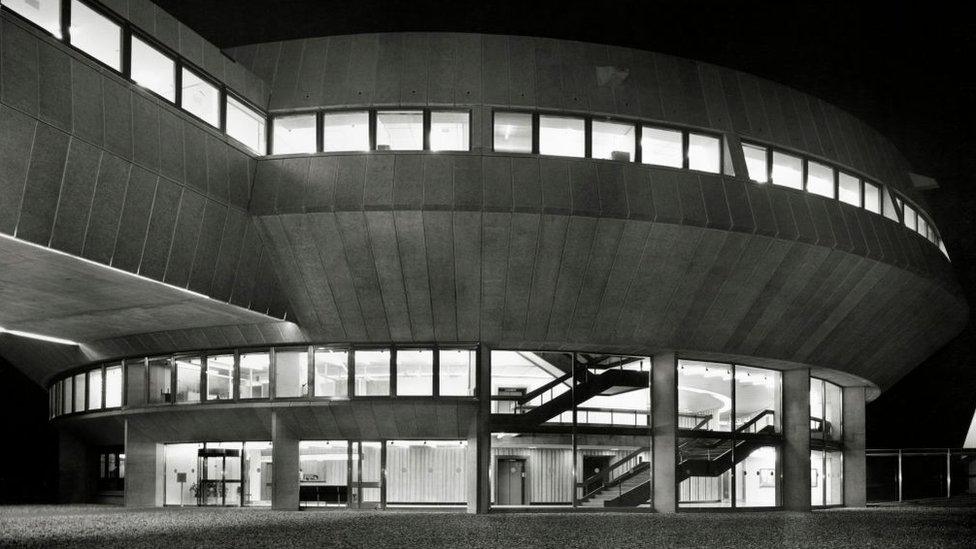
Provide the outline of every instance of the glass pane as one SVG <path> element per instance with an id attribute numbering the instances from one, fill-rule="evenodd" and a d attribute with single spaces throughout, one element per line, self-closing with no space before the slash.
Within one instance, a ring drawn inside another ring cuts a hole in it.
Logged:
<path id="1" fill-rule="evenodd" d="M 215 127 L 219 127 L 220 121 L 219 107 L 220 103 L 220 93 L 216 87 L 193 72 L 185 68 L 182 71 L 182 87 L 181 104 L 182 108 Z"/>
<path id="2" fill-rule="evenodd" d="M 243 505 L 262 506 L 271 506 L 272 480 L 271 476 L 273 464 L 272 457 L 272 442 L 245 442 L 242 454 L 243 458 L 243 468 L 244 472 L 242 501 Z"/>
<path id="3" fill-rule="evenodd" d="M 353 445 L 359 449 L 354 454 L 354 460 L 358 452 L 357 469 L 353 472 L 359 476 L 353 479 L 358 484 L 358 501 L 361 507 L 369 508 L 378 506 L 381 500 L 382 468 L 382 442 L 360 442 Z"/>
<path id="4" fill-rule="evenodd" d="M 105 404 L 106 408 L 113 408 L 122 406 L 122 365 L 108 366 L 105 371 Z"/>
<path id="5" fill-rule="evenodd" d="M 233 398 L 234 355 L 233 354 L 207 356 L 207 400 L 227 400 Z"/>
<path id="6" fill-rule="evenodd" d="M 633 428 L 649 426 L 650 408 L 650 358 L 586 353 L 577 353 L 575 356 L 576 366 L 574 378 L 577 404 L 575 411 L 578 425 L 601 425 Z M 604 391 L 602 387 L 613 387 L 611 391 Z"/>
<path id="7" fill-rule="evenodd" d="M 824 506 L 825 475 L 824 452 L 819 450 L 811 450 L 811 506 Z"/>
<path id="8" fill-rule="evenodd" d="M 573 357 L 571 353 L 512 351 L 491 351 L 491 414 L 514 414 L 525 415 L 533 424 L 572 422 L 571 401 L 567 403 L 572 385 Z"/>
<path id="9" fill-rule="evenodd" d="M 314 396 L 319 397 L 348 397 L 348 353 L 344 351 L 336 351 L 318 347 L 314 352 L 315 372 L 315 389 Z"/>
<path id="10" fill-rule="evenodd" d="M 356 112 L 327 113 L 323 114 L 323 151 L 328 152 L 351 151 L 369 151 L 369 115 L 367 111 L 358 111 Z"/>
<path id="11" fill-rule="evenodd" d="M 678 361 L 678 428 L 700 431 L 731 431 L 732 396 L 732 368 L 730 364 L 683 360 Z"/>
<path id="12" fill-rule="evenodd" d="M 807 166 L 807 178 L 806 191 L 831 198 L 834 198 L 834 185 L 833 168 L 816 162 L 808 161 Z"/>
<path id="13" fill-rule="evenodd" d="M 149 384 L 149 403 L 169 403 L 173 402 L 171 384 L 171 364 L 169 358 L 156 358 L 148 360 Z"/>
<path id="14" fill-rule="evenodd" d="M 433 395 L 433 351 L 427 350 L 416 350 L 405 349 L 397 351 L 397 395 Z"/>
<path id="15" fill-rule="evenodd" d="M 537 505 L 571 507 L 576 491 L 572 434 L 493 432 L 491 436 L 491 453 L 489 480 L 492 507 L 525 507 Z"/>
<path id="16" fill-rule="evenodd" d="M 800 190 L 803 188 L 802 173 L 802 160 L 797 157 L 773 151 L 772 180 L 773 184 Z"/>
<path id="17" fill-rule="evenodd" d="M 843 436 L 843 415 L 842 388 L 829 382 L 824 382 L 825 430 L 825 435 L 828 440 L 841 441 Z"/>
<path id="18" fill-rule="evenodd" d="M 585 120 L 578 118 L 547 116 L 539 116 L 540 127 L 539 132 L 539 154 L 574 157 L 585 157 Z"/>
<path id="19" fill-rule="evenodd" d="M 263 115 L 233 98 L 234 97 L 227 96 L 226 133 L 249 148 L 258 155 L 266 155 L 266 121 Z"/>
<path id="20" fill-rule="evenodd" d="M 61 0 L 3 0 L 2 5 L 38 25 L 58 38 L 62 38 L 61 25 Z"/>
<path id="21" fill-rule="evenodd" d="M 201 393 L 200 386 L 202 366 L 202 359 L 198 357 L 180 357 L 175 360 L 177 378 L 176 383 L 176 402 L 199 402 L 201 399 Z"/>
<path id="22" fill-rule="evenodd" d="M 598 159 L 608 159 L 624 161 L 632 161 L 635 157 L 636 146 L 635 125 L 629 124 L 598 121 L 592 121 L 592 157 Z"/>
<path id="23" fill-rule="evenodd" d="M 378 111 L 377 116 L 377 150 L 423 150 L 423 115 L 421 111 Z"/>
<path id="24" fill-rule="evenodd" d="M 826 491 L 825 505 L 841 505 L 843 502 L 843 453 L 838 451 L 828 451 L 826 455 L 825 465 Z"/>
<path id="25" fill-rule="evenodd" d="M 769 179 L 767 160 L 767 148 L 743 143 L 742 147 L 749 178 L 753 181 L 761 183 L 767 183 Z"/>
<path id="26" fill-rule="evenodd" d="M 896 204 L 891 194 L 886 187 L 883 190 L 883 215 L 887 218 L 898 223 L 900 222 L 899 212 L 899 208 Z"/>
<path id="27" fill-rule="evenodd" d="M 864 208 L 874 213 L 879 214 L 881 213 L 881 208 L 880 191 L 879 187 L 864 180 Z"/>
<path id="28" fill-rule="evenodd" d="M 462 440 L 410 440 L 408 441 L 388 441 L 387 446 L 387 503 L 392 504 L 463 505 L 467 502 L 467 486 L 465 480 L 465 472 L 467 468 L 467 442 Z"/>
<path id="29" fill-rule="evenodd" d="M 334 440 L 330 441 L 299 441 L 299 494 L 300 504 L 304 506 L 344 506 L 348 503 L 349 463 L 349 448 L 346 440 Z"/>
<path id="30" fill-rule="evenodd" d="M 100 368 L 88 372 L 88 410 L 96 410 L 102 408 L 102 371 Z"/>
<path id="31" fill-rule="evenodd" d="M 928 224 L 925 219 L 921 214 L 917 214 L 917 231 L 922 237 L 928 238 Z"/>
<path id="32" fill-rule="evenodd" d="M 165 497 L 165 505 L 192 505 L 196 504 L 199 489 L 198 478 L 198 452 L 204 445 L 195 443 L 193 444 L 168 444 L 164 445 Z"/>
<path id="33" fill-rule="evenodd" d="M 270 362 L 268 351 L 240 354 L 240 399 L 269 398 Z"/>
<path id="34" fill-rule="evenodd" d="M 576 475 L 580 481 L 577 485 L 576 497 L 579 507 L 600 509 L 650 507 L 652 474 L 649 435 L 606 434 L 577 434 Z"/>
<path id="35" fill-rule="evenodd" d="M 125 364 L 126 372 L 125 380 L 126 386 L 126 403 L 128 407 L 145 405 L 147 401 L 146 382 L 146 364 L 142 358 L 137 360 L 127 360 Z"/>
<path id="36" fill-rule="evenodd" d="M 72 413 L 74 400 L 73 399 L 73 378 L 70 377 L 62 380 L 63 394 L 63 407 L 62 414 L 68 414 Z"/>
<path id="37" fill-rule="evenodd" d="M 433 111 L 431 115 L 430 146 L 432 151 L 468 151 L 470 131 L 469 112 L 439 112 Z"/>
<path id="38" fill-rule="evenodd" d="M 782 408 L 781 401 L 781 372 L 778 371 L 735 365 L 735 403 L 736 411 L 735 415 L 736 431 L 747 433 L 773 433 L 781 431 Z"/>
<path id="39" fill-rule="evenodd" d="M 719 138 L 700 134 L 690 133 L 689 136 L 688 153 L 689 169 L 714 173 L 719 173 L 721 164 L 721 142 Z"/>
<path id="40" fill-rule="evenodd" d="M 810 411 L 810 421 L 811 437 L 817 439 L 822 439 L 827 429 L 824 419 L 824 381 L 814 378 L 810 378 L 810 395 L 809 399 Z"/>
<path id="41" fill-rule="evenodd" d="M 308 351 L 303 350 L 276 350 L 275 357 L 275 398 L 286 398 L 303 397 L 308 395 Z"/>
<path id="42" fill-rule="evenodd" d="M 642 130 L 641 146 L 642 150 L 642 163 L 679 168 L 683 167 L 683 143 L 681 131 L 653 128 L 644 126 Z"/>
<path id="43" fill-rule="evenodd" d="M 532 153 L 532 114 L 523 113 L 494 112 L 494 150 L 500 152 Z"/>
<path id="44" fill-rule="evenodd" d="M 470 350 L 455 349 L 455 350 L 440 350 L 440 383 L 439 390 L 441 396 L 473 396 L 474 392 L 476 360 L 476 351 Z"/>
<path id="45" fill-rule="evenodd" d="M 736 479 L 736 505 L 740 507 L 773 507 L 778 505 L 778 448 L 771 446 L 757 446 L 756 441 L 742 441 L 735 447 L 737 465 L 735 469 Z"/>
<path id="46" fill-rule="evenodd" d="M 77 0 L 73 0 L 71 5 L 70 40 L 71 45 L 93 57 L 117 71 L 121 71 L 121 27 L 107 18 Z"/>
<path id="47" fill-rule="evenodd" d="M 131 71 L 133 81 L 168 100 L 171 102 L 175 102 L 175 61 L 133 35 L 131 47 Z"/>
<path id="48" fill-rule="evenodd" d="M 903 208 L 903 222 L 906 227 L 912 230 L 917 230 L 917 222 L 916 211 L 911 205 L 905 204 Z"/>
<path id="49" fill-rule="evenodd" d="M 287 154 L 312 153 L 316 151 L 316 116 L 312 114 L 275 117 L 273 121 L 273 135 L 272 154 Z"/>
<path id="50" fill-rule="evenodd" d="M 684 508 L 714 508 L 731 507 L 732 493 L 732 441 L 707 438 L 679 438 L 679 442 L 676 475 L 679 481 L 678 498 L 678 506 Z"/>
<path id="51" fill-rule="evenodd" d="M 86 377 L 84 373 L 74 375 L 74 412 L 80 412 L 85 410 L 86 398 Z"/>
<path id="52" fill-rule="evenodd" d="M 386 396 L 390 394 L 390 352 L 386 350 L 356 350 L 354 354 L 355 368 L 355 396 Z"/>
<path id="53" fill-rule="evenodd" d="M 843 202 L 858 207 L 861 205 L 861 191 L 859 179 L 843 172 L 838 172 L 838 190 L 839 194 L 838 198 Z"/>

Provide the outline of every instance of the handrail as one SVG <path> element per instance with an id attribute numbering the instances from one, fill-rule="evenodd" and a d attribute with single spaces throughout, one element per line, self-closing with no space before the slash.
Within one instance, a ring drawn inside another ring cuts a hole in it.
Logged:
<path id="1" fill-rule="evenodd" d="M 582 485 L 584 487 L 591 482 L 602 478 L 603 480 L 598 487 L 583 495 L 581 499 L 585 499 L 602 490 L 626 475 L 627 473 L 622 474 L 608 483 L 609 476 L 610 472 L 637 457 L 644 452 L 649 450 L 649 447 L 640 447 L 629 454 L 608 466 L 603 472 L 597 473 L 588 477 L 583 480 Z M 631 471 L 636 467 L 645 462 L 641 462 L 634 465 Z"/>
<path id="2" fill-rule="evenodd" d="M 526 394 L 521 396 L 521 398 L 517 399 L 520 404 L 523 404 L 569 379 L 572 377 L 572 373 L 567 373 L 560 377 L 556 378 L 544 385 L 539 387 L 532 391 Z"/>
<path id="3" fill-rule="evenodd" d="M 741 426 L 735 429 L 735 432 L 739 433 L 752 426 L 756 424 L 759 420 L 767 415 L 771 415 L 775 416 L 775 412 L 773 410 L 765 409 L 747 422 Z"/>

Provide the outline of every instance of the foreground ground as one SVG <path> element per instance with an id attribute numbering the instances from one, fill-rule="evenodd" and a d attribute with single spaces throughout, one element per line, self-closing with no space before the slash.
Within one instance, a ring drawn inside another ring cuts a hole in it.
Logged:
<path id="1" fill-rule="evenodd" d="M 159 509 L 132 511 L 100 506 L 0 506 L 0 547 L 167 547 L 273 547 L 503 547 L 513 549 L 524 547 L 710 547 L 972 547 L 976 538 L 976 508 L 905 507 L 823 511 L 811 513 L 764 512 L 724 513 L 687 513 L 669 516 L 650 514 L 500 514 L 473 516 L 456 513 L 318 511 L 284 512 L 256 509 Z"/>

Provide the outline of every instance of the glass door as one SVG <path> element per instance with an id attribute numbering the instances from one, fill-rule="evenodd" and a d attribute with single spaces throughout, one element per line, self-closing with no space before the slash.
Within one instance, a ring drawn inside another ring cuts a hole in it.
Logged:
<path id="1" fill-rule="evenodd" d="M 241 453 L 239 448 L 206 447 L 198 450 L 198 487 L 196 491 L 197 504 L 201 506 L 239 506 L 241 502 Z"/>
<path id="2" fill-rule="evenodd" d="M 382 477 L 384 453 L 384 446 L 381 442 L 365 441 L 351 443 L 351 459 L 352 467 L 351 490 L 352 497 L 349 502 L 350 508 L 371 509 L 383 507 L 383 482 Z"/>

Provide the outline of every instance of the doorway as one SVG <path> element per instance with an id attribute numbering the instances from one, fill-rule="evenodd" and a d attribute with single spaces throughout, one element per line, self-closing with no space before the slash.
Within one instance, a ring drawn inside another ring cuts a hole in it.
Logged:
<path id="1" fill-rule="evenodd" d="M 197 504 L 201 506 L 237 506 L 241 504 L 242 479 L 241 474 L 241 453 L 239 449 L 219 448 L 202 448 L 197 451 L 199 476 L 196 491 Z"/>
<path id="2" fill-rule="evenodd" d="M 602 486 L 605 482 L 609 480 L 607 476 L 609 467 L 611 463 L 612 456 L 583 456 L 583 471 L 582 478 L 584 479 L 583 494 L 585 495 Z"/>
<path id="3" fill-rule="evenodd" d="M 518 458 L 500 457 L 497 462 L 497 471 L 496 480 L 497 492 L 496 497 L 497 505 L 525 505 L 525 486 L 526 470 L 524 458 Z"/>
<path id="4" fill-rule="evenodd" d="M 382 472 L 384 465 L 384 444 L 380 442 L 357 441 L 351 443 L 352 465 L 351 492 L 352 496 L 349 502 L 350 507 L 362 509 L 373 509 L 385 507 L 382 478 Z"/>

